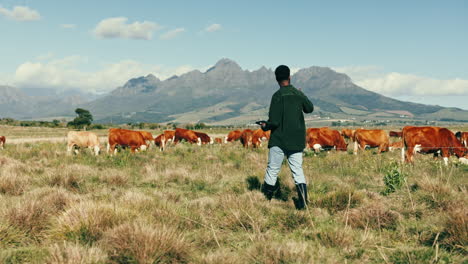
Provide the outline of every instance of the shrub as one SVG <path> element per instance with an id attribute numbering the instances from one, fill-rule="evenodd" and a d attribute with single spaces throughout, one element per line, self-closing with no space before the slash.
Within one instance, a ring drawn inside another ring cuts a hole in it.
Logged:
<path id="1" fill-rule="evenodd" d="M 362 193 L 353 190 L 339 189 L 341 190 L 334 191 L 327 194 L 323 198 L 319 198 L 315 203 L 316 207 L 325 208 L 332 212 L 341 211 L 347 208 L 352 208 L 356 207 L 362 203 L 364 196 Z"/>
<path id="2" fill-rule="evenodd" d="M 84 264 L 102 264 L 108 262 L 107 254 L 100 249 L 95 247 L 84 247 L 78 244 L 66 242 L 59 244 L 55 244 L 50 247 L 49 252 L 49 256 L 46 260 L 46 263 L 51 264 L 73 264 L 77 263 Z"/>
<path id="3" fill-rule="evenodd" d="M 188 263 L 190 259 L 189 245 L 181 234 L 174 229 L 165 225 L 153 226 L 141 223 L 127 223 L 116 227 L 106 232 L 101 243 L 108 253 L 111 260 L 117 263 L 139 263 L 143 264 L 162 263 Z"/>
<path id="4" fill-rule="evenodd" d="M 388 167 L 386 172 L 384 176 L 384 183 L 386 187 L 382 194 L 387 195 L 394 192 L 399 189 L 400 189 L 403 184 L 405 180 L 405 176 L 402 172 L 398 164 L 398 163 L 395 162 L 388 166 Z"/>
<path id="5" fill-rule="evenodd" d="M 445 224 L 443 232 L 441 234 L 441 243 L 451 249 L 458 249 L 465 253 L 468 253 L 468 211 L 462 204 L 461 207 L 456 208 L 452 208 L 448 213 L 448 218 Z"/>
<path id="6" fill-rule="evenodd" d="M 53 226 L 51 232 L 52 237 L 59 239 L 67 239 L 73 241 L 79 241 L 80 243 L 90 245 L 99 240 L 105 231 L 121 223 L 129 218 L 128 212 L 117 210 L 112 205 L 98 204 L 86 202 L 87 203 L 81 203 L 71 208 L 58 217 Z"/>
<path id="7" fill-rule="evenodd" d="M 348 212 L 347 221 L 352 227 L 356 227 L 364 229 L 369 228 L 379 229 L 382 228 L 394 230 L 397 226 L 401 217 L 399 213 L 388 209 L 381 203 L 374 203 L 364 207 L 352 209 Z"/>

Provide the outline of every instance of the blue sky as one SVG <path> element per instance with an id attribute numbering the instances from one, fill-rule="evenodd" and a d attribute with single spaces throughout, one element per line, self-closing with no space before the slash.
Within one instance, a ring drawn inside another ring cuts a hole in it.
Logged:
<path id="1" fill-rule="evenodd" d="M 81 88 L 85 90 L 103 92 L 122 84 L 127 79 L 152 72 L 162 79 L 194 69 L 205 69 L 223 57 L 234 59 L 244 68 L 255 69 L 263 65 L 272 68 L 279 64 L 287 64 L 294 68 L 313 66 L 327 66 L 350 75 L 356 83 L 364 87 L 393 97 L 468 109 L 468 6 L 468 1 L 179 1 L 102 1 L 0 0 L 0 32 L 1 36 L 0 61 L 0 83 L 23 87 Z M 27 7 L 27 10 L 14 10 L 19 6 Z"/>

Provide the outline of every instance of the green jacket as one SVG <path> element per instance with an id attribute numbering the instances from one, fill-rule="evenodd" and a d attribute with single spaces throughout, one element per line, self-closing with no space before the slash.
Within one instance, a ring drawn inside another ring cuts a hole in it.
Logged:
<path id="1" fill-rule="evenodd" d="M 270 148 L 276 146 L 284 150 L 293 151 L 304 151 L 306 140 L 306 131 L 304 117 L 303 113 L 311 113 L 314 108 L 312 103 L 303 92 L 300 91 L 291 85 L 287 86 L 282 86 L 278 91 L 273 94 L 269 110 L 269 119 L 264 129 L 265 130 L 271 130 L 271 134 L 268 146 Z"/>

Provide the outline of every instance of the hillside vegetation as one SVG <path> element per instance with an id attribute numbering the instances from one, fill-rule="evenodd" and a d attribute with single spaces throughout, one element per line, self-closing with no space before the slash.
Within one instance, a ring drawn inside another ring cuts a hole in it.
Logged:
<path id="1" fill-rule="evenodd" d="M 164 152 L 154 149 L 133 155 L 124 151 L 115 156 L 102 154 L 97 157 L 85 150 L 80 155 L 66 156 L 66 144 L 45 142 L 9 145 L 7 140 L 6 148 L 0 152 L 0 263 L 462 263 L 468 261 L 468 208 L 467 183 L 468 167 L 454 162 L 447 167 L 429 156 L 418 155 L 413 166 L 399 164 L 399 152 L 377 155 L 371 150 L 355 155 L 333 152 L 316 155 L 306 152 L 304 159 L 304 167 L 309 186 L 310 205 L 307 211 L 295 211 L 292 198 L 296 196 L 292 177 L 285 163 L 280 175 L 282 193 L 271 201 L 267 201 L 259 190 L 267 160 L 267 149 L 245 150 L 239 143 L 223 145 L 197 146 L 186 144 L 170 147 Z M 41 132 L 31 128 L 2 127 L 0 134 L 31 136 Z M 50 136 L 53 129 L 46 129 Z"/>

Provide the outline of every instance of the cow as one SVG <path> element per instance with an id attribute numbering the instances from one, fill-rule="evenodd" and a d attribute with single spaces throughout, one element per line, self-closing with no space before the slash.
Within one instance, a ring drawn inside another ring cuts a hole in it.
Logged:
<path id="1" fill-rule="evenodd" d="M 270 136 L 270 131 L 263 131 L 262 129 L 258 129 L 254 131 L 253 130 L 253 134 L 252 141 L 253 147 L 258 148 L 256 147 L 261 147 L 262 141 L 266 141 L 269 140 Z"/>
<path id="2" fill-rule="evenodd" d="M 367 147 L 374 148 L 378 148 L 378 153 L 385 152 L 389 150 L 389 137 L 387 133 L 383 130 L 376 130 L 358 129 L 354 131 L 353 138 L 354 144 L 354 153 L 356 156 L 359 148 L 363 150 Z"/>
<path id="3" fill-rule="evenodd" d="M 229 132 L 227 136 L 225 138 L 225 143 L 240 140 L 242 133 L 243 132 L 239 130 L 235 130 L 230 132 Z"/>
<path id="4" fill-rule="evenodd" d="M 351 139 L 353 139 L 353 135 L 355 131 L 356 130 L 346 129 L 342 129 L 341 134 L 344 138 L 349 139 L 353 140 Z"/>
<path id="5" fill-rule="evenodd" d="M 67 155 L 71 155 L 73 149 L 77 155 L 79 153 L 78 148 L 89 148 L 93 150 L 95 156 L 99 155 L 100 149 L 101 149 L 99 140 L 98 136 L 94 133 L 86 131 L 69 131 L 67 135 Z"/>
<path id="6" fill-rule="evenodd" d="M 6 141 L 6 137 L 4 136 L 0 136 L 0 149 L 4 149 L 4 146 Z"/>
<path id="7" fill-rule="evenodd" d="M 313 148 L 316 153 L 323 149 L 327 150 L 334 149 L 341 151 L 347 151 L 347 146 L 348 146 L 339 131 L 331 129 L 327 127 L 323 127 L 321 128 L 311 128 L 307 129 L 306 140 L 308 147 Z"/>
<path id="8" fill-rule="evenodd" d="M 202 144 L 212 144 L 214 143 L 213 139 L 209 137 L 206 133 L 200 132 L 198 132 L 194 131 L 198 138 L 199 137 L 201 140 Z"/>
<path id="9" fill-rule="evenodd" d="M 174 142 L 175 138 L 175 131 L 173 130 L 166 130 L 164 131 L 165 143 L 167 144 L 169 142 Z"/>
<path id="10" fill-rule="evenodd" d="M 408 163 L 413 163 L 413 157 L 416 152 L 427 154 L 434 154 L 434 158 L 440 154 L 442 155 L 445 165 L 448 165 L 448 160 L 451 155 L 455 155 L 463 163 L 468 163 L 468 149 L 462 145 L 461 141 L 458 141 L 454 133 L 446 128 L 436 127 L 421 127 L 407 126 L 403 128 L 403 140 L 406 150 L 402 148 L 402 160 Z"/>
<path id="11" fill-rule="evenodd" d="M 403 141 L 398 141 L 396 142 L 390 143 L 389 147 L 389 151 L 392 151 L 398 149 L 402 149 L 403 147 Z"/>
<path id="12" fill-rule="evenodd" d="M 116 153 L 116 147 L 117 145 L 121 146 L 125 148 L 130 147 L 132 153 L 140 149 L 140 150 L 144 151 L 149 147 L 146 145 L 146 141 L 142 134 L 138 131 L 129 130 L 116 128 L 110 128 L 108 132 L 108 143 L 107 150 L 111 155 Z"/>
<path id="13" fill-rule="evenodd" d="M 464 145 L 464 147 L 468 148 L 468 132 L 462 132 L 460 131 L 455 134 L 455 135 L 458 140 Z"/>
<path id="14" fill-rule="evenodd" d="M 394 137 L 401 138 L 402 136 L 402 131 L 389 131 L 389 135 L 390 137 Z"/>
<path id="15" fill-rule="evenodd" d="M 175 131 L 174 144 L 177 144 L 179 141 L 184 140 L 185 140 L 193 144 L 194 143 L 195 143 L 200 146 L 202 142 L 201 143 L 201 139 L 197 136 L 195 132 L 191 130 L 179 128 L 178 127 Z"/>
<path id="16" fill-rule="evenodd" d="M 160 151 L 164 151 L 167 141 L 166 142 L 165 134 L 163 133 L 159 135 L 154 139 L 155 146 L 159 147 L 160 149 Z"/>
<path id="17" fill-rule="evenodd" d="M 215 143 L 220 144 L 224 143 L 223 142 L 223 139 L 218 137 L 216 138 L 215 139 Z"/>
<path id="18" fill-rule="evenodd" d="M 145 140 L 146 143 L 149 149 L 150 146 L 152 141 L 153 143 L 154 139 L 153 136 L 150 132 L 144 131 L 137 131 L 140 132 Z"/>
<path id="19" fill-rule="evenodd" d="M 240 138 L 241 144 L 244 146 L 242 147 L 248 148 L 252 146 L 253 135 L 253 131 L 250 129 L 245 129 L 242 133 Z"/>

